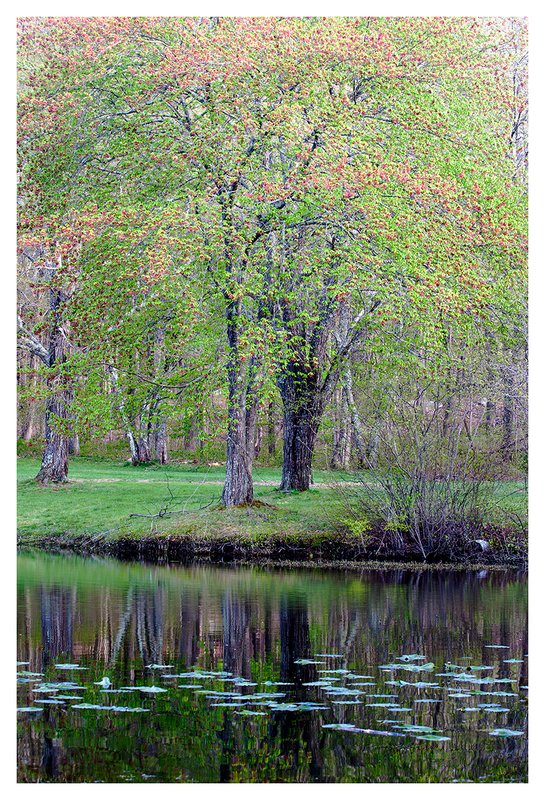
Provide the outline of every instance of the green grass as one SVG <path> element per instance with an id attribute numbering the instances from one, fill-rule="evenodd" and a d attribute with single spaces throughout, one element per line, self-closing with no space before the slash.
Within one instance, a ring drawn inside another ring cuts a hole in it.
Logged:
<path id="1" fill-rule="evenodd" d="M 19 458 L 18 463 L 18 530 L 21 540 L 31 540 L 42 535 L 67 534 L 71 535 L 90 534 L 106 531 L 135 535 L 153 532 L 172 533 L 178 528 L 206 533 L 213 529 L 250 528 L 253 536 L 265 535 L 271 532 L 271 527 L 313 530 L 329 528 L 336 503 L 332 489 L 322 485 L 308 492 L 287 494 L 277 490 L 281 471 L 277 468 L 257 468 L 254 472 L 254 498 L 268 505 L 253 509 L 218 510 L 225 471 L 222 467 L 186 465 L 151 466 L 134 468 L 123 463 L 75 458 L 70 461 L 69 483 L 63 485 L 42 487 L 37 485 L 34 478 L 39 468 L 39 460 L 32 458 Z M 159 518 L 130 517 L 132 514 L 153 515 L 166 507 L 176 514 Z M 333 478 L 329 473 L 317 471 L 313 480 L 322 484 Z"/>
<path id="2" fill-rule="evenodd" d="M 121 461 L 80 458 L 71 459 L 68 484 L 42 487 L 33 480 L 40 466 L 37 458 L 18 458 L 18 532 L 20 541 L 30 544 L 44 537 L 65 536 L 76 537 L 108 532 L 112 537 L 191 533 L 208 536 L 236 534 L 254 542 L 276 535 L 311 535 L 319 540 L 318 534 L 326 535 L 345 530 L 344 520 L 346 513 L 342 498 L 332 485 L 344 478 L 338 472 L 314 471 L 315 487 L 307 492 L 286 494 L 277 490 L 280 479 L 280 468 L 258 468 L 254 469 L 255 499 L 264 504 L 255 508 L 222 510 L 218 509 L 224 476 L 224 468 L 192 465 L 155 465 L 135 468 Z M 525 522 L 527 494 L 522 483 L 511 481 L 499 484 L 495 496 L 496 503 L 489 522 L 500 525 L 510 525 L 515 519 Z M 153 517 L 165 508 L 175 514 Z M 136 514 L 150 516 L 132 517 Z"/>

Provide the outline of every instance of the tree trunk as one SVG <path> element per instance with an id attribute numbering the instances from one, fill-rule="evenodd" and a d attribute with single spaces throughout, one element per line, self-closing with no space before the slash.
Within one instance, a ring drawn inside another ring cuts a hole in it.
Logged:
<path id="1" fill-rule="evenodd" d="M 253 387 L 247 392 L 246 399 L 245 424 L 246 430 L 246 448 L 249 461 L 253 464 L 257 454 L 256 446 L 257 428 L 257 420 L 259 405 L 258 399 Z"/>
<path id="2" fill-rule="evenodd" d="M 369 438 L 366 455 L 366 464 L 371 469 L 376 469 L 378 462 L 378 449 L 380 438 L 380 431 L 381 423 L 380 419 L 377 419 L 372 426 Z"/>
<path id="3" fill-rule="evenodd" d="M 225 483 L 222 495 L 222 504 L 228 507 L 252 504 L 253 499 L 252 460 L 248 447 L 246 404 L 247 388 L 247 374 L 238 349 L 238 321 L 240 317 L 240 301 L 231 301 L 227 307 L 228 371 L 228 421 Z"/>
<path id="4" fill-rule="evenodd" d="M 513 376 L 508 368 L 504 368 L 503 373 L 504 394 L 503 401 L 502 426 L 502 453 L 504 461 L 511 461 L 513 457 L 514 453 L 513 418 Z"/>
<path id="5" fill-rule="evenodd" d="M 360 467 L 368 465 L 369 455 L 369 451 L 365 448 L 363 426 L 356 405 L 353 394 L 351 369 L 348 365 L 343 372 L 343 386 L 345 390 L 346 401 L 350 417 L 354 442 L 358 455 L 358 463 Z"/>
<path id="6" fill-rule="evenodd" d="M 487 398 L 486 401 L 485 426 L 486 433 L 488 434 L 494 426 L 495 422 L 495 412 L 496 410 L 495 403 L 491 400 Z"/>
<path id="7" fill-rule="evenodd" d="M 346 390 L 343 385 L 336 392 L 336 404 L 337 408 L 336 419 L 336 428 L 334 432 L 333 445 L 333 450 L 330 462 L 330 466 L 333 470 L 338 469 L 345 470 L 349 469 L 350 463 L 352 436 L 350 413 Z"/>
<path id="8" fill-rule="evenodd" d="M 280 489 L 284 491 L 308 491 L 311 481 L 312 459 L 317 434 L 323 409 L 323 398 L 312 375 L 294 368 L 280 379 L 279 386 L 284 408 L 283 457 L 282 476 Z"/>
<path id="9" fill-rule="evenodd" d="M 163 401 L 158 392 L 152 407 L 152 411 L 151 418 L 153 430 L 152 437 L 152 448 L 154 457 L 162 464 L 168 463 L 167 444 L 167 431 L 166 420 L 163 408 Z M 154 329 L 153 357 L 154 375 L 159 382 L 166 373 L 165 356 L 165 332 L 163 324 Z"/>
<path id="10" fill-rule="evenodd" d="M 62 421 L 68 418 L 67 410 L 69 400 L 66 396 L 67 392 L 61 392 L 57 395 L 54 395 L 48 398 L 46 405 L 45 423 L 46 427 L 46 445 L 42 458 L 40 470 L 36 477 L 37 482 L 44 485 L 51 483 L 61 483 L 67 481 L 68 471 L 69 438 L 58 431 L 55 424 L 57 418 Z"/>
<path id="11" fill-rule="evenodd" d="M 270 401 L 268 409 L 267 436 L 267 447 L 269 456 L 274 457 L 276 453 L 276 442 L 275 419 L 275 413 L 274 402 Z"/>
<path id="12" fill-rule="evenodd" d="M 67 481 L 68 471 L 69 438 L 63 430 L 65 423 L 70 417 L 69 409 L 71 397 L 71 392 L 62 384 L 65 379 L 62 375 L 49 375 L 48 380 L 49 395 L 46 404 L 45 425 L 46 443 L 39 472 L 36 477 L 36 481 L 41 484 L 60 483 Z M 59 289 L 50 289 L 50 309 L 52 316 L 47 363 L 50 368 L 63 364 L 66 360 L 65 340 L 60 325 L 60 311 L 65 298 Z M 56 420 L 59 420 L 60 431 Z"/>
<path id="13" fill-rule="evenodd" d="M 69 438 L 68 447 L 69 455 L 78 456 L 80 455 L 80 447 L 79 436 L 76 434 Z"/>
<path id="14" fill-rule="evenodd" d="M 167 436 L 167 431 L 166 420 L 162 419 L 156 425 L 154 446 L 155 458 L 162 464 L 168 463 Z"/>
<path id="15" fill-rule="evenodd" d="M 138 443 L 138 464 L 146 464 L 151 462 L 151 455 L 149 441 L 149 437 L 143 434 L 139 436 Z"/>

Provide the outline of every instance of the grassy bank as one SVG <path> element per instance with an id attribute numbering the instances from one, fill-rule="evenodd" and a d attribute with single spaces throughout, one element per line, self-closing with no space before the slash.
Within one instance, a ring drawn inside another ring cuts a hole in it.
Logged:
<path id="1" fill-rule="evenodd" d="M 273 468 L 257 468 L 254 473 L 256 507 L 227 510 L 219 508 L 224 468 L 181 464 L 133 468 L 125 463 L 78 458 L 71 461 L 69 483 L 52 487 L 40 487 L 33 481 L 39 466 L 37 458 L 19 458 L 18 463 L 18 542 L 23 545 L 75 549 L 88 552 L 108 552 L 115 555 L 157 558 L 206 557 L 224 559 L 322 560 L 387 558 L 393 555 L 385 545 L 377 555 L 371 539 L 359 533 L 346 517 L 346 508 L 336 485 L 344 479 L 339 473 L 316 471 L 314 487 L 308 492 L 287 494 L 277 491 L 281 470 Z M 488 519 L 485 534 L 491 541 L 496 535 L 495 548 L 484 561 L 520 561 L 523 548 L 513 531 L 526 519 L 526 493 L 521 483 L 505 482 L 497 487 L 494 507 Z M 483 555 L 477 545 L 474 553 L 467 553 L 468 560 L 482 561 Z M 415 558 L 409 551 L 406 558 Z"/>

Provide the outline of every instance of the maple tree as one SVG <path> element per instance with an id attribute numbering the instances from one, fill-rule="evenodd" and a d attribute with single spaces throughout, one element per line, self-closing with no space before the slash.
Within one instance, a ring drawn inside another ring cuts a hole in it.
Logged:
<path id="1" fill-rule="evenodd" d="M 47 242 L 61 260 L 64 280 L 74 286 L 83 269 L 82 300 L 73 305 L 75 329 L 99 329 L 128 292 L 145 319 L 150 295 L 161 308 L 173 308 L 180 335 L 190 337 L 192 314 L 203 297 L 224 318 L 224 377 L 228 402 L 225 506 L 252 502 L 252 465 L 256 418 L 261 398 L 276 381 L 283 402 L 284 442 L 282 489 L 305 489 L 309 487 L 313 450 L 322 415 L 356 345 L 381 350 L 388 327 L 420 328 L 419 339 L 431 347 L 453 325 L 460 334 L 476 321 L 493 327 L 493 311 L 508 301 L 525 270 L 524 186 L 512 178 L 513 118 L 521 119 L 521 83 L 513 106 L 512 59 L 514 35 L 506 21 L 453 18 L 53 18 L 21 20 L 20 46 L 25 59 L 20 115 L 23 184 L 30 187 L 22 216 L 22 247 Z M 114 355 L 127 367 L 128 351 L 118 347 Z"/>

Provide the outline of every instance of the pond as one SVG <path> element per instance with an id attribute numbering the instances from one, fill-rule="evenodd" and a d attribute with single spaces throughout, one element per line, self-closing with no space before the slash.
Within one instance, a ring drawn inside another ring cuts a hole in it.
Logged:
<path id="1" fill-rule="evenodd" d="M 19 782 L 525 782 L 527 778 L 527 585 L 525 575 L 503 572 L 421 571 L 402 570 L 335 571 L 170 564 L 166 566 L 24 552 L 18 556 L 17 728 Z"/>

